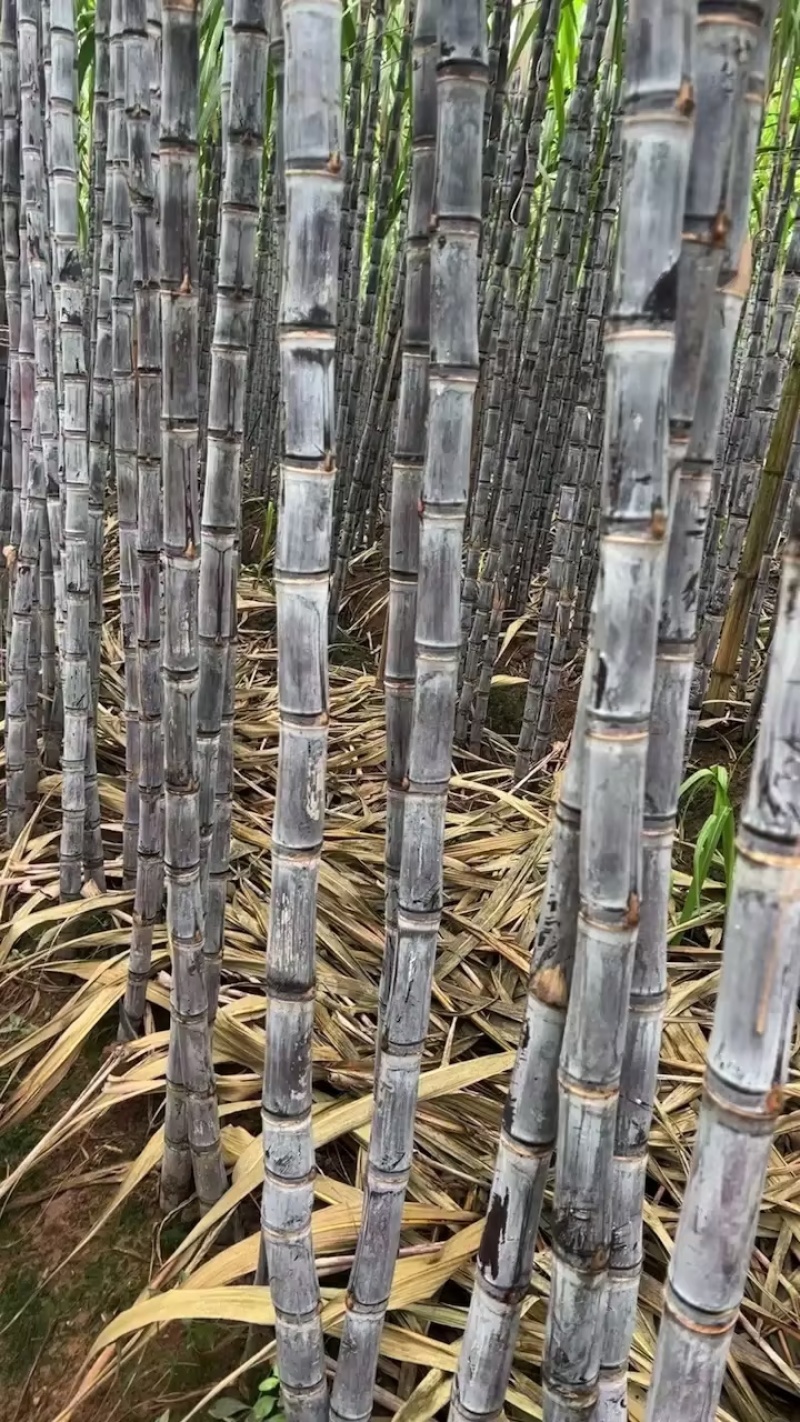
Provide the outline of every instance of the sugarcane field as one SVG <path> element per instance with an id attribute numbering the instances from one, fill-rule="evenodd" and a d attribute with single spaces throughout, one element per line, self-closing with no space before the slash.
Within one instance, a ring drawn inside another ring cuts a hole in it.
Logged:
<path id="1" fill-rule="evenodd" d="M 0 717 L 0 1413 L 6 1422 L 794 1422 L 800 1404 L 800 0 L 0 0 L 0 412 Z"/>

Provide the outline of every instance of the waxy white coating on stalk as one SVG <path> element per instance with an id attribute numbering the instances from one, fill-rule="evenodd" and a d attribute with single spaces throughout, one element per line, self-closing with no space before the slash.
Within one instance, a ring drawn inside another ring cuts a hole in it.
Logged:
<path id="1" fill-rule="evenodd" d="M 19 344 L 21 458 L 20 540 L 15 563 L 11 636 L 9 645 L 6 723 L 7 825 L 9 841 L 14 842 L 33 808 L 38 770 L 39 614 L 38 607 L 39 547 L 46 515 L 46 474 L 41 441 L 40 402 L 44 405 L 46 425 L 52 425 L 57 418 L 49 324 L 50 310 L 43 219 L 42 123 L 38 66 L 38 20 L 34 0 L 20 0 L 17 16 L 21 197 L 19 208 L 21 310 Z"/>
<path id="2" fill-rule="evenodd" d="M 63 556 L 65 493 L 59 435 L 62 400 L 57 312 L 59 277 L 56 267 L 53 228 L 53 179 L 50 163 L 50 5 L 45 3 L 30 10 L 26 2 L 20 6 L 20 19 L 25 15 L 38 27 L 34 105 L 38 112 L 37 131 L 26 158 L 23 144 L 23 166 L 28 186 L 28 249 L 36 365 L 36 406 L 46 486 L 47 524 L 42 530 L 39 578 L 41 653 L 41 680 L 36 690 L 42 701 L 36 717 L 44 733 L 47 759 L 57 765 L 59 736 L 51 722 L 57 719 L 56 639 L 59 655 L 63 655 L 65 604 Z M 75 883 L 76 873 L 66 870 L 66 880 Z M 74 891 L 65 893 L 62 882 L 62 897 L 74 897 Z"/>
<path id="3" fill-rule="evenodd" d="M 654 676 L 657 626 L 668 529 L 667 443 L 669 387 L 674 352 L 678 257 L 692 135 L 690 50 L 694 6 L 687 0 L 644 0 L 628 11 L 622 112 L 622 165 L 619 233 L 605 348 L 607 390 L 598 582 L 587 659 L 594 669 L 587 697 L 575 962 L 559 1069 L 559 1121 L 553 1219 L 553 1268 L 543 1363 L 544 1418 L 549 1422 L 580 1418 L 596 1404 L 602 1334 L 600 1325 L 610 1247 L 612 1158 L 632 968 L 641 893 L 641 842 L 645 761 Z"/>
<path id="4" fill-rule="evenodd" d="M 99 700 L 103 606 L 102 569 L 103 557 L 105 488 L 109 473 L 113 418 L 111 335 L 111 298 L 113 247 L 111 202 L 112 192 L 107 179 L 107 147 L 109 118 L 110 54 L 109 50 L 110 0 L 98 0 L 95 13 L 95 84 L 93 134 L 94 199 L 96 204 L 92 281 L 91 380 L 89 406 L 88 554 L 90 581 L 89 608 L 89 642 L 91 697 L 90 715 L 96 725 Z M 103 887 L 102 848 L 98 822 L 96 834 L 87 824 L 86 874 Z M 88 777 L 96 770 L 90 737 Z M 87 783 L 87 803 L 93 816 L 94 792 Z"/>
<path id="5" fill-rule="evenodd" d="M 526 1007 L 504 1115 L 488 1210 L 476 1266 L 475 1283 L 454 1384 L 450 1412 L 451 1422 L 470 1422 L 475 1417 L 494 1418 L 502 1411 L 518 1332 L 521 1306 L 529 1285 L 541 1207 L 557 1129 L 557 1074 L 570 985 L 577 914 L 578 856 L 586 706 L 592 678 L 592 664 L 586 659 L 578 703 L 571 752 L 566 765 L 556 812 L 548 871 L 532 954 Z"/>
<path id="6" fill-rule="evenodd" d="M 412 79 L 412 150 L 406 255 L 406 285 L 401 382 L 391 489 L 388 620 L 385 674 L 387 790 L 385 861 L 386 883 L 386 928 L 379 997 L 380 1019 L 386 1010 L 396 949 L 398 896 L 415 670 L 415 633 L 419 547 L 419 505 L 426 445 L 430 332 L 430 226 L 433 208 L 436 146 L 436 94 L 437 12 L 435 0 L 420 0 L 415 16 Z"/>
<path id="7" fill-rule="evenodd" d="M 18 55 L 16 37 L 16 0 L 3 0 L 0 16 L 0 81 L 2 88 L 2 179 L 3 255 L 9 343 L 7 386 L 8 430 L 10 445 L 11 502 L 7 530 L 8 542 L 0 551 L 8 573 L 8 625 L 4 630 L 10 633 L 14 595 L 15 567 L 22 534 L 22 468 L 20 360 L 19 352 L 21 313 L 19 212 L 20 206 L 20 156 Z M 3 672 L 8 696 L 10 692 L 10 664 L 7 646 Z M 15 683 L 18 695 L 19 678 Z"/>
<path id="8" fill-rule="evenodd" d="M 155 217 L 154 180 L 151 149 L 150 72 L 154 59 L 147 33 L 146 0 L 126 0 L 126 72 L 127 176 L 132 218 L 134 310 L 136 325 L 136 374 L 138 402 L 137 465 L 137 553 L 139 573 L 137 644 L 139 687 L 139 821 L 136 882 L 130 956 L 125 995 L 120 1007 L 119 1040 L 132 1040 L 141 1030 L 151 963 L 153 931 L 163 903 L 163 757 L 161 669 L 161 338 L 158 240 Z"/>
<path id="9" fill-rule="evenodd" d="M 749 206 L 753 161 L 751 111 L 746 92 L 755 72 L 763 83 L 763 59 L 751 15 L 725 14 L 701 1 L 698 15 L 695 68 L 695 137 L 688 179 L 678 294 L 677 344 L 670 400 L 671 443 L 674 463 L 670 538 L 660 618 L 646 775 L 643 841 L 643 904 L 635 954 L 613 1165 L 611 1254 L 597 1422 L 618 1422 L 625 1416 L 628 1361 L 635 1328 L 638 1292 L 643 1256 L 642 1225 L 646 1180 L 647 1144 L 656 1086 L 667 978 L 667 938 L 672 848 L 683 769 L 683 753 L 696 631 L 698 586 L 711 491 L 713 465 L 746 275 L 735 290 L 712 291 L 711 285 L 729 266 L 723 240 L 730 231 L 741 241 L 742 215 Z"/>
<path id="10" fill-rule="evenodd" d="M 216 303 L 209 389 L 207 451 L 201 525 L 203 554 L 201 562 L 199 600 L 200 676 L 198 707 L 198 746 L 200 785 L 201 868 L 206 915 L 205 930 L 206 973 L 210 1020 L 216 1015 L 223 942 L 224 912 L 230 849 L 231 781 L 228 769 L 233 749 L 226 749 L 220 776 L 220 740 L 227 685 L 232 692 L 235 656 L 237 548 L 241 495 L 241 464 L 249 333 L 252 312 L 261 170 L 263 152 L 267 58 L 266 0 L 233 0 L 229 44 L 231 78 L 217 276 Z M 214 836 L 219 841 L 213 869 L 208 861 Z M 232 735 L 231 718 L 225 717 L 225 730 Z"/>
<path id="11" fill-rule="evenodd" d="M 197 351 L 198 347 L 197 126 L 199 63 L 198 0 L 165 0 L 162 9 L 162 96 L 160 150 L 160 267 L 163 382 L 161 456 L 163 516 L 164 620 L 162 637 L 164 778 L 165 802 L 164 865 L 167 890 L 167 925 L 172 963 L 167 1099 L 160 1197 L 166 1209 L 183 1202 L 192 1172 L 201 1210 L 207 1210 L 225 1190 L 205 982 L 200 867 L 199 787 L 197 747 L 199 529 L 197 473 L 198 437 Z"/>
<path id="12" fill-rule="evenodd" d="M 647 1422 L 710 1422 L 715 1415 L 729 1349 L 748 1272 L 772 1136 L 787 1076 L 800 973 L 800 759 L 800 507 L 795 501 L 784 558 L 780 593 L 760 730 L 742 820 L 723 949 L 723 965 L 711 1039 L 696 1143 L 668 1276 L 665 1304 L 647 1407 Z"/>
<path id="13" fill-rule="evenodd" d="M 64 727 L 62 762 L 62 820 L 60 874 L 62 900 L 80 896 L 86 803 L 86 778 L 91 690 L 89 647 L 89 614 L 90 610 L 89 545 L 88 376 L 85 363 L 83 274 L 78 242 L 78 192 L 74 102 L 75 30 L 74 0 L 51 0 L 51 153 L 55 268 L 62 420 L 63 479 L 65 488 L 63 573 L 66 602 L 61 650 Z"/>
<path id="14" fill-rule="evenodd" d="M 374 1116 L 370 1138 L 364 1209 L 348 1293 L 341 1347 L 331 1401 L 331 1415 L 342 1422 L 363 1422 L 370 1417 L 382 1328 L 399 1244 L 402 1212 L 413 1153 L 414 1118 L 442 904 L 442 861 L 459 658 L 461 560 L 478 360 L 477 297 L 481 203 L 483 117 L 487 78 L 485 7 L 481 0 L 442 0 L 439 11 L 438 105 L 434 221 L 431 249 L 431 331 L 428 439 L 420 505 L 419 578 L 416 621 L 416 668 L 399 884 L 397 942 L 376 1063 Z"/>
<path id="15" fill-rule="evenodd" d="M 262 1237 L 276 1317 L 277 1353 L 284 1409 L 290 1422 L 322 1422 L 328 1412 L 318 1283 L 311 1230 L 315 1167 L 311 1119 L 317 880 L 323 839 L 329 707 L 327 627 L 336 418 L 334 383 L 342 174 L 340 0 L 283 0 L 282 13 L 286 60 L 284 118 L 287 224 L 282 277 L 279 333 L 284 441 L 275 563 L 277 614 L 279 739 L 277 788 L 272 838 L 272 886 L 266 968 L 266 1040 L 262 1108 L 265 1173 L 262 1201 Z"/>
<path id="16" fill-rule="evenodd" d="M 92 186 L 91 191 L 91 249 L 92 271 L 91 304 L 90 366 L 93 375 L 95 360 L 99 295 L 99 270 L 102 234 L 105 210 L 110 66 L 109 47 L 110 0 L 96 0 L 94 22 L 94 84 L 91 129 L 92 136 L 91 157 Z"/>
<path id="17" fill-rule="evenodd" d="M 128 148 L 125 115 L 125 53 L 123 0 L 112 0 L 110 27 L 110 97 L 107 182 L 112 229 L 111 338 L 114 468 L 116 474 L 120 565 L 120 622 L 123 653 L 125 694 L 125 801 L 123 815 L 123 885 L 135 889 L 139 822 L 138 778 L 140 757 L 138 703 L 137 613 L 139 589 L 137 546 L 137 448 L 136 389 L 133 365 L 133 250 L 130 203 L 127 180 Z"/>

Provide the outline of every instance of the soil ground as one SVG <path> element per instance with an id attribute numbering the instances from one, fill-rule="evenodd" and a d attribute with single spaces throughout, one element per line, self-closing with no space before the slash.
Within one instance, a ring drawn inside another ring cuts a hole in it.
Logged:
<path id="1" fill-rule="evenodd" d="M 145 1108 L 133 1104 L 108 1114 L 99 1125 L 33 1173 L 0 1215 L 0 1395 L 5 1422 L 48 1422 L 64 1405 L 93 1340 L 108 1320 L 132 1303 L 150 1275 L 154 1257 L 169 1255 L 190 1228 L 180 1221 L 164 1224 L 158 1208 L 156 1176 L 151 1176 L 73 1262 L 57 1268 L 82 1241 L 107 1202 L 119 1174 L 143 1146 L 151 1129 Z M 242 1358 L 245 1330 L 229 1325 L 196 1322 L 170 1325 L 130 1371 L 85 1404 L 79 1422 L 152 1422 L 170 1408 L 175 1419 Z M 90 1080 L 114 1039 L 115 1023 L 109 1019 L 92 1034 L 66 1080 L 28 1120 L 11 1129 L 0 1139 L 0 1165 L 6 1174 L 24 1157 Z M 39 977 L 35 988 L 20 984 L 14 1005 L 4 1001 L 0 1040 L 6 1046 L 13 1034 L 45 1020 L 63 998 L 57 990 L 49 991 Z M 82 1176 L 104 1170 L 110 1174 L 106 1184 L 80 1184 Z"/>

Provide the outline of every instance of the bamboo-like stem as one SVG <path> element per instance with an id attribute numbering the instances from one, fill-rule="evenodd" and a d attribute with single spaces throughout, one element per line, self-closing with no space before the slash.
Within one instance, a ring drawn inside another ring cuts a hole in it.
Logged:
<path id="1" fill-rule="evenodd" d="M 267 1036 L 262 1103 L 265 1174 L 262 1204 L 262 1233 L 274 1306 L 284 1406 L 290 1422 L 327 1417 L 327 1392 L 318 1284 L 311 1234 L 315 1165 L 311 1125 L 316 899 L 323 831 L 328 723 L 327 630 L 336 418 L 334 384 L 342 175 L 340 0 L 283 0 L 282 16 L 285 47 L 284 162 L 287 213 L 280 310 L 281 395 L 285 429 L 275 563 L 278 654 L 279 753 L 272 856 L 272 894 L 267 952 Z"/>
<path id="2" fill-rule="evenodd" d="M 18 54 L 16 39 L 16 0 L 3 0 L 0 16 L 0 81 L 2 85 L 2 174 L 3 254 L 7 314 L 9 333 L 8 413 L 11 477 L 11 503 L 8 527 L 8 542 L 1 551 L 8 572 L 9 613 L 13 600 L 14 572 L 21 535 L 21 497 L 20 360 L 19 350 L 21 310 L 19 222 L 20 190 L 20 156 Z M 8 668 L 6 664 L 5 679 L 8 687 Z"/>
<path id="3" fill-rule="evenodd" d="M 38 156 L 30 155 L 41 176 L 36 178 L 37 199 L 28 206 L 35 215 L 36 239 L 30 246 L 31 224 L 29 220 L 29 258 L 36 358 L 36 395 L 46 486 L 48 532 L 42 536 L 43 550 L 40 575 L 41 680 L 38 691 L 42 700 L 37 718 L 44 733 L 45 762 L 58 764 L 59 738 L 57 727 L 51 724 L 57 719 L 56 637 L 62 656 L 66 607 L 63 559 L 66 500 L 59 426 L 63 415 L 63 388 L 61 382 L 59 340 L 53 316 L 60 298 L 53 226 L 55 203 L 50 114 L 51 66 L 50 4 L 45 2 L 35 8 L 39 32 L 35 102 L 42 108 L 41 131 L 37 136 Z M 58 690 L 63 703 L 63 680 Z"/>
<path id="4" fill-rule="evenodd" d="M 10 545 L 13 497 L 13 485 L 11 465 L 10 392 L 9 378 L 10 360 L 9 317 L 5 297 L 5 258 L 0 261 L 0 409 L 2 413 L 2 453 L 0 457 L 0 550 L 6 550 L 0 558 L 0 678 L 5 686 L 6 681 L 5 660 L 6 645 L 4 632 L 9 604 L 8 597 L 10 566 Z M 0 175 L 2 171 L 3 120 L 0 116 Z M 2 111 L 2 81 L 0 77 L 0 115 Z"/>
<path id="5" fill-rule="evenodd" d="M 46 506 L 46 477 L 41 438 L 40 404 L 49 430 L 57 419 L 49 320 L 49 275 L 45 259 L 46 244 L 43 220 L 42 118 L 39 92 L 38 45 L 38 17 L 34 0 L 20 0 L 17 18 L 19 76 L 21 201 L 19 206 L 21 310 L 19 354 L 21 390 L 21 537 L 14 573 L 13 610 L 8 669 L 7 729 L 6 733 L 8 836 L 13 843 L 33 808 L 38 772 L 39 615 L 38 610 L 39 546 Z"/>
<path id="6" fill-rule="evenodd" d="M 89 647 L 89 611 L 90 591 L 88 553 L 89 518 L 88 407 L 88 382 L 83 322 L 83 275 L 78 240 L 78 193 L 74 101 L 75 29 L 74 0 L 50 0 L 51 61 L 50 105 L 55 273 L 57 279 L 59 362 L 62 390 L 62 440 L 65 499 L 63 531 L 65 611 L 61 666 L 64 725 L 62 764 L 62 823 L 60 861 L 61 900 L 77 898 L 81 893 L 86 795 L 86 774 L 91 694 Z"/>
<path id="7" fill-rule="evenodd" d="M 511 1371 L 522 1303 L 528 1290 L 544 1192 L 556 1135 L 558 1108 L 557 1072 L 572 976 L 578 905 L 578 862 L 587 700 L 595 678 L 590 649 L 585 661 L 570 750 L 557 804 L 547 877 L 533 943 L 526 1006 L 502 1126 L 486 1218 L 476 1265 L 475 1283 L 453 1388 L 450 1415 L 452 1422 L 472 1422 L 473 1418 L 496 1418 L 501 1412 Z"/>
<path id="8" fill-rule="evenodd" d="M 233 0 L 230 42 L 231 83 L 217 276 L 216 308 L 211 356 L 206 467 L 202 512 L 202 548 L 199 596 L 200 675 L 198 705 L 198 754 L 200 781 L 201 871 L 206 909 L 205 952 L 209 1015 L 213 1021 L 218 997 L 229 851 L 230 809 L 227 813 L 227 834 L 216 818 L 231 796 L 217 797 L 220 742 L 226 682 L 232 677 L 234 653 L 230 637 L 236 626 L 237 543 L 241 496 L 241 463 L 248 348 L 255 278 L 259 193 L 263 150 L 267 57 L 266 0 Z M 215 833 L 220 841 L 213 883 L 209 879 L 211 843 Z"/>
<path id="9" fill-rule="evenodd" d="M 441 912 L 444 829 L 452 748 L 460 646 L 460 590 L 463 531 L 468 489 L 474 403 L 478 369 L 478 289 L 481 218 L 483 117 L 487 83 L 487 33 L 484 0 L 442 0 L 439 11 L 438 109 L 436 159 L 435 228 L 431 246 L 431 355 L 427 446 L 420 507 L 419 578 L 416 625 L 416 671 L 400 868 L 397 944 L 375 1071 L 375 1110 L 370 1139 L 364 1212 L 349 1286 L 342 1341 L 331 1403 L 332 1417 L 350 1422 L 369 1418 L 382 1329 L 399 1242 L 402 1211 L 412 1159 L 415 1110 Z"/>
<path id="10" fill-rule="evenodd" d="M 385 863 L 386 875 L 386 937 L 380 989 L 380 1014 L 383 1019 L 391 983 L 397 936 L 397 909 L 415 670 L 415 634 L 419 546 L 419 501 L 421 493 L 427 424 L 430 329 L 430 227 L 433 208 L 436 146 L 436 94 L 437 14 L 435 0 L 419 0 L 414 23 L 412 78 L 412 148 L 406 256 L 406 280 L 400 396 L 392 473 L 390 527 L 389 594 L 385 675 L 387 788 Z"/>
<path id="11" fill-rule="evenodd" d="M 800 740 L 800 505 L 795 501 L 786 548 L 762 719 L 741 826 L 723 950 L 723 962 L 694 1153 L 669 1270 L 665 1303 L 647 1409 L 647 1422 L 710 1422 L 715 1417 L 729 1349 L 747 1277 L 774 1128 L 787 1077 L 800 973 L 800 858 L 800 781 L 796 751 Z"/>
<path id="12" fill-rule="evenodd" d="M 741 257 L 738 279 L 724 244 L 729 237 L 740 249 L 747 224 L 755 143 L 763 102 L 767 33 L 735 8 L 726 15 L 701 0 L 698 12 L 695 65 L 696 133 L 689 173 L 678 291 L 677 343 L 670 397 L 670 448 L 673 465 L 671 531 L 660 616 L 645 787 L 642 863 L 643 905 L 635 952 L 612 1170 L 610 1271 L 604 1327 L 598 1422 L 617 1422 L 626 1415 L 627 1365 L 634 1331 L 643 1249 L 642 1233 L 648 1138 L 657 1078 L 663 1008 L 667 990 L 667 940 L 672 848 L 683 769 L 683 750 L 694 656 L 700 568 L 711 492 L 713 465 L 742 299 L 750 277 L 747 256 Z"/>
<path id="13" fill-rule="evenodd" d="M 678 262 L 692 132 L 691 45 L 694 4 L 646 1 L 628 11 L 622 114 L 622 194 L 617 252 L 605 346 L 607 391 L 600 558 L 591 646 L 594 676 L 587 702 L 575 963 L 559 1072 L 559 1123 L 553 1226 L 553 1268 L 543 1366 L 545 1422 L 571 1422 L 596 1405 L 605 1281 L 610 1245 L 612 1159 L 627 1013 L 641 892 L 641 843 L 645 762 L 655 663 L 657 624 L 668 532 L 667 411 L 675 338 Z"/>
<path id="14" fill-rule="evenodd" d="M 188 1182 L 187 1137 L 201 1211 L 210 1208 L 225 1188 L 204 973 L 204 938 L 200 878 L 199 793 L 197 748 L 199 525 L 197 474 L 198 434 L 197 354 L 198 346 L 197 120 L 199 64 L 197 0 L 166 0 L 162 8 L 162 98 L 160 148 L 160 258 L 162 367 L 170 376 L 163 381 L 161 458 L 163 501 L 164 626 L 162 643 L 165 816 L 164 865 L 167 893 L 167 924 L 172 963 L 170 1048 L 167 1072 L 167 1109 L 161 1181 L 162 1204 L 169 1209 L 184 1199 Z"/>
<path id="15" fill-rule="evenodd" d="M 139 824 L 136 887 L 126 994 L 120 1005 L 119 1039 L 130 1040 L 141 1031 L 151 959 L 153 932 L 163 901 L 163 755 L 161 672 L 161 429 L 161 348 L 159 264 L 151 154 L 150 71 L 154 58 L 147 33 L 146 0 L 126 0 L 127 66 L 125 100 L 128 154 L 128 183 L 132 214 L 134 309 L 136 325 L 136 374 L 138 401 L 137 469 L 138 657 L 140 757 L 139 762 Z"/>
<path id="16" fill-rule="evenodd" d="M 133 252 L 130 203 L 127 179 L 128 151 L 125 117 L 125 44 L 123 36 L 124 0 L 112 0 L 110 24 L 110 98 L 107 184 L 109 188 L 112 231 L 111 348 L 113 396 L 113 445 L 118 509 L 120 569 L 120 613 L 125 685 L 125 802 L 123 816 L 123 885 L 135 888 L 139 818 L 138 778 L 140 753 L 139 736 L 137 642 L 138 567 L 137 548 L 137 443 L 136 392 L 133 361 Z"/>
<path id="17" fill-rule="evenodd" d="M 90 579 L 89 622 L 89 644 L 91 695 L 90 715 L 96 727 L 99 700 L 103 611 L 102 563 L 103 559 L 105 490 L 109 475 L 113 428 L 112 331 L 111 295 L 113 276 L 112 184 L 107 162 L 108 144 L 110 77 L 110 0 L 98 0 L 96 11 L 95 60 L 96 110 L 100 108 L 105 135 L 102 183 L 102 210 L 96 217 L 99 224 L 99 250 L 95 251 L 93 273 L 96 267 L 96 320 L 93 324 L 90 347 L 92 360 L 89 418 L 88 552 Z M 90 737 L 87 776 L 86 874 L 102 888 L 104 880 L 98 804 L 96 825 L 94 821 L 96 798 L 92 784 L 93 765 L 93 741 Z M 95 200 L 101 201 L 98 187 Z"/>
<path id="18" fill-rule="evenodd" d="M 108 135 L 109 84 L 109 44 L 110 0 L 96 0 L 94 24 L 95 53 L 94 58 L 94 92 L 93 96 L 91 161 L 92 183 L 91 201 L 92 209 L 91 250 L 92 264 L 90 370 L 94 373 L 99 306 L 100 259 L 105 200 Z"/>
<path id="19" fill-rule="evenodd" d="M 31 493 L 37 503 L 45 497 L 43 467 L 40 460 L 31 484 L 30 455 L 35 393 L 35 358 L 27 232 L 26 198 L 23 186 L 21 90 L 18 37 L 19 31 L 19 9 L 14 5 L 13 66 L 6 62 L 18 120 L 20 192 L 17 213 L 20 290 L 20 318 L 18 356 L 19 380 L 19 519 L 16 557 L 13 572 L 12 626 L 9 647 L 6 723 L 7 826 L 9 840 L 13 842 L 22 829 L 31 806 L 26 792 L 36 767 L 36 715 L 30 713 L 28 688 L 38 675 L 35 657 L 38 570 L 29 568 L 30 559 L 37 563 L 40 523 L 38 510 L 31 522 L 28 515 Z M 33 757 L 33 771 L 28 770 L 29 757 Z M 22 570 L 23 585 L 18 584 Z M 12 518 L 12 530 L 18 526 Z"/>

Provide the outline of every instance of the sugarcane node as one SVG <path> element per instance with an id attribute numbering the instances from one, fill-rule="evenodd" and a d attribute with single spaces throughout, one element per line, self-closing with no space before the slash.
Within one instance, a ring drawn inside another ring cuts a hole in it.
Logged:
<path id="1" fill-rule="evenodd" d="M 765 1104 L 768 1112 L 771 1114 L 776 1114 L 782 1109 L 785 1098 L 785 1089 L 777 1082 L 771 1089 L 767 1095 Z"/>
<path id="2" fill-rule="evenodd" d="M 540 969 L 533 977 L 531 981 L 531 990 L 537 1000 L 546 1005 L 557 1007 L 566 1007 L 568 999 L 566 977 L 563 969 L 559 964 Z"/>
<path id="3" fill-rule="evenodd" d="M 724 207 L 720 207 L 713 221 L 711 229 L 711 239 L 714 246 L 723 246 L 727 239 L 731 226 L 731 221 L 730 216 Z"/>
<path id="4" fill-rule="evenodd" d="M 625 922 L 625 927 L 634 928 L 638 926 L 640 919 L 640 900 L 637 891 L 634 889 L 629 892 Z"/>
<path id="5" fill-rule="evenodd" d="M 689 118 L 694 112 L 695 106 L 694 89 L 690 80 L 685 77 L 682 82 L 675 101 L 675 109 L 683 116 Z"/>
<path id="6" fill-rule="evenodd" d="M 666 512 L 661 506 L 657 506 L 653 512 L 651 523 L 651 534 L 653 538 L 660 541 L 666 536 L 668 524 Z"/>

